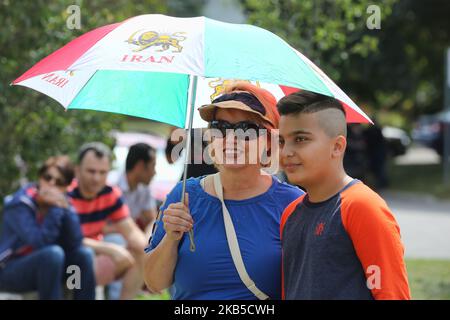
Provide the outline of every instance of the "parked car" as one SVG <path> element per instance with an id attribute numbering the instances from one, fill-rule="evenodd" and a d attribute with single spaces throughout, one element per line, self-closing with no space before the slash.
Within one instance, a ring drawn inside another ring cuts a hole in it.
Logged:
<path id="1" fill-rule="evenodd" d="M 408 148 L 411 144 L 411 139 L 407 133 L 407 132 L 402 129 L 394 127 L 388 126 L 384 126 L 382 129 L 382 133 L 384 138 L 386 142 L 388 155 L 392 157 L 400 156 L 405 154 Z"/>
<path id="2" fill-rule="evenodd" d="M 444 136 L 445 126 L 450 125 L 450 110 L 431 115 L 425 115 L 420 117 L 416 123 L 412 133 L 413 140 L 423 145 L 433 149 L 440 155 L 442 156 L 444 152 Z"/>
<path id="3" fill-rule="evenodd" d="M 171 164 L 167 162 L 165 154 L 166 138 L 148 133 L 126 132 L 113 132 L 112 134 L 116 140 L 116 145 L 113 151 L 115 158 L 112 165 L 112 169 L 108 177 L 108 181 L 117 181 L 118 176 L 124 172 L 126 159 L 129 147 L 136 143 L 143 142 L 153 146 L 156 150 L 156 173 L 150 185 L 150 187 L 153 197 L 160 203 L 164 200 L 166 196 L 172 189 L 180 179 L 183 171 L 183 165 L 184 157 L 180 157 L 175 163 Z"/>

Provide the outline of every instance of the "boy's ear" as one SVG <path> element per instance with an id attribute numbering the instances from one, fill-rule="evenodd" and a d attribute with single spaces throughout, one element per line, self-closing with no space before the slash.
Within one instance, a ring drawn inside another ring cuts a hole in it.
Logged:
<path id="1" fill-rule="evenodd" d="M 334 137 L 334 142 L 333 146 L 332 155 L 333 158 L 343 158 L 344 156 L 347 144 L 346 137 L 340 135 L 335 138 Z"/>

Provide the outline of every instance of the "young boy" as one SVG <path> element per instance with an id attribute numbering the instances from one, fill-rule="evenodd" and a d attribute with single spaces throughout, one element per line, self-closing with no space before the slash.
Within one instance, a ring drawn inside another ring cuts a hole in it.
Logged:
<path id="1" fill-rule="evenodd" d="M 346 121 L 345 112 L 338 100 L 315 93 L 300 91 L 283 98 L 277 105 L 281 116 L 280 125 L 280 142 L 281 162 L 290 182 L 302 186 L 307 192 L 288 206 L 283 214 L 280 228 L 283 252 L 283 299 L 411 299 L 405 264 L 403 258 L 404 251 L 397 222 L 383 199 L 360 181 L 352 178 L 346 174 L 343 165 L 343 160 L 346 147 Z"/>

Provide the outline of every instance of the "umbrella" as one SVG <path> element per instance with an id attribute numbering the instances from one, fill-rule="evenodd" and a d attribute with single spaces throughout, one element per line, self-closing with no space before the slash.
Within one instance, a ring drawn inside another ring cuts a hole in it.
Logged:
<path id="1" fill-rule="evenodd" d="M 121 22 L 100 27 L 82 35 L 40 61 L 12 83 L 34 89 L 51 97 L 68 109 L 88 109 L 118 113 L 150 119 L 189 129 L 193 127 L 194 117 L 194 106 L 200 104 L 201 97 L 205 99 L 205 86 L 215 91 L 217 86 L 211 86 L 211 81 L 223 82 L 227 79 L 242 79 L 259 82 L 272 88 L 271 92 L 279 92 L 278 97 L 299 89 L 311 91 L 334 97 L 342 102 L 347 114 L 347 122 L 370 123 L 370 119 L 349 97 L 312 62 L 276 35 L 264 29 L 250 25 L 226 23 L 203 17 L 179 18 L 156 14 L 150 14 L 133 17 Z M 190 138 L 188 134 L 187 141 L 189 160 Z M 185 182 L 184 175 L 182 197 L 184 202 Z M 191 232 L 191 250 L 194 250 Z"/>

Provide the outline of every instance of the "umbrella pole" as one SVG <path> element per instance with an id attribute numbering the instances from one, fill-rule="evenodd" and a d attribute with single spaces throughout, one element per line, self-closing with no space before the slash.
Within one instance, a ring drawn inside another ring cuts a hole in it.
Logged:
<path id="1" fill-rule="evenodd" d="M 195 105 L 197 85 L 197 76 L 194 75 L 190 77 L 190 87 L 188 100 L 190 109 L 189 120 L 187 133 L 186 152 L 186 158 L 184 166 L 183 178 L 182 187 L 182 193 L 181 202 L 184 203 L 185 201 L 186 182 L 187 174 L 187 168 L 189 163 L 191 159 L 191 141 L 192 137 L 191 133 L 193 124 L 193 118 L 195 109 Z M 190 247 L 190 251 L 195 253 L 195 249 L 194 234 L 193 229 L 189 230 Z"/>

